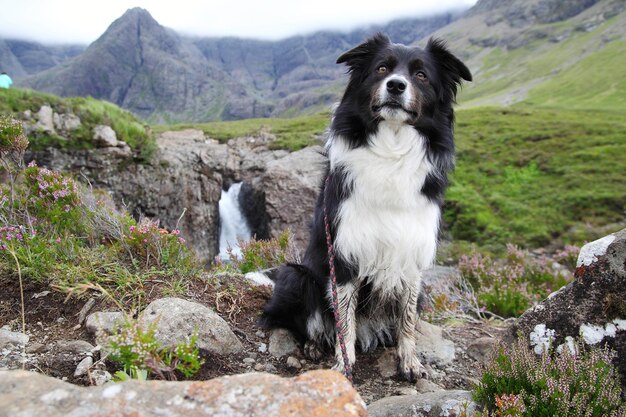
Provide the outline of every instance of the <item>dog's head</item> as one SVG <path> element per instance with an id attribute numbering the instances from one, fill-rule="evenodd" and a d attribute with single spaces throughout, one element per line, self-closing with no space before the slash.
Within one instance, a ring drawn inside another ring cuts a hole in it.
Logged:
<path id="1" fill-rule="evenodd" d="M 451 126 L 453 117 L 451 109 L 456 97 L 457 87 L 464 80 L 471 81 L 472 77 L 467 67 L 447 49 L 443 41 L 431 38 L 424 49 L 391 43 L 385 35 L 377 34 L 360 45 L 344 53 L 337 59 L 337 63 L 349 65 L 350 80 L 343 98 L 336 114 L 336 128 L 341 131 L 357 124 L 370 131 L 382 120 L 411 124 L 417 128 L 436 125 L 447 119 Z"/>

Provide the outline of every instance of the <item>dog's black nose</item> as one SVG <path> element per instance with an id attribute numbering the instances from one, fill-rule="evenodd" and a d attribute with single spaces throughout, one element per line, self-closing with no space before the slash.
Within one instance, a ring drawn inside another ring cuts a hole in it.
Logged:
<path id="1" fill-rule="evenodd" d="M 401 94 L 405 91 L 406 87 L 406 83 L 403 81 L 399 79 L 392 79 L 387 82 L 386 86 L 389 93 L 396 94 Z"/>

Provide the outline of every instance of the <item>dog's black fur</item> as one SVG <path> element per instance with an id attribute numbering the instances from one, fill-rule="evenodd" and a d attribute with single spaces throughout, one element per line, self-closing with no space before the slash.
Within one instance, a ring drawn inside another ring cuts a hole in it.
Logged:
<path id="1" fill-rule="evenodd" d="M 340 56 L 336 62 L 349 66 L 350 79 L 342 99 L 333 116 L 326 149 L 332 161 L 332 153 L 347 155 L 360 148 L 371 147 L 374 141 L 392 139 L 376 137 L 381 123 L 386 122 L 399 131 L 409 125 L 422 139 L 427 169 L 419 189 L 399 191 L 406 194 L 419 193 L 420 201 L 428 201 L 439 210 L 448 181 L 447 175 L 454 165 L 453 125 L 454 121 L 453 105 L 461 79 L 471 81 L 471 74 L 464 64 L 449 52 L 443 41 L 431 39 L 424 49 L 391 43 L 386 36 L 379 34 Z M 305 345 L 306 353 L 314 358 L 319 357 L 321 349 L 335 345 L 333 327 L 334 323 L 329 295 L 329 269 L 324 217 L 324 197 L 330 225 L 331 238 L 335 243 L 342 218 L 340 212 L 342 205 L 361 189 L 355 189 L 357 174 L 352 165 L 339 163 L 327 167 L 328 184 L 323 184 L 317 203 L 310 232 L 310 241 L 301 264 L 286 264 L 276 274 L 274 293 L 259 322 L 265 328 L 287 328 Z M 401 291 L 390 290 L 392 301 L 385 296 L 376 296 L 375 291 L 386 294 L 385 284 L 359 276 L 359 260 L 343 252 L 340 246 L 335 257 L 337 282 L 340 288 L 349 284 L 355 286 L 357 301 L 355 326 L 371 319 L 374 315 L 387 314 L 394 319 L 389 324 L 370 326 L 375 335 L 374 340 L 363 341 L 355 336 L 362 348 L 373 349 L 379 343 L 387 344 L 395 339 L 393 335 L 401 326 L 395 323 L 402 314 L 397 311 L 407 306 L 400 305 Z M 401 365 L 401 372 L 407 378 L 413 380 L 418 376 L 414 365 Z M 419 294 L 420 278 L 415 277 L 416 286 Z M 316 312 L 321 312 L 321 320 L 314 320 Z M 402 285 L 413 285 L 408 279 Z M 428 266 L 420 265 L 420 270 Z"/>

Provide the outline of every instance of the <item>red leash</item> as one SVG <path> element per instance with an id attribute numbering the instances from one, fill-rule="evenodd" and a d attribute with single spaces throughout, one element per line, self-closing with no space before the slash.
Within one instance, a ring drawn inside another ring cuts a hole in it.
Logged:
<path id="1" fill-rule="evenodd" d="M 325 186 L 324 190 L 323 203 L 325 230 L 328 252 L 328 258 L 330 273 L 332 301 L 335 323 L 335 334 L 340 344 L 344 367 L 344 374 L 351 383 L 353 381 L 351 368 L 347 354 L 344 338 L 344 329 L 339 312 L 339 305 L 337 293 L 337 284 L 334 259 L 334 253 L 327 211 L 327 203 L 326 199 L 331 175 L 329 173 L 325 181 Z"/>

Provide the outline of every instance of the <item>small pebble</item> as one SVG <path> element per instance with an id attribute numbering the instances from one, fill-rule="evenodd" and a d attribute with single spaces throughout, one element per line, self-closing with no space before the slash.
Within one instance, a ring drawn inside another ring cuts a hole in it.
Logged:
<path id="1" fill-rule="evenodd" d="M 246 364 L 250 365 L 255 363 L 257 361 L 253 358 L 248 357 L 243 359 L 244 364 Z"/>
<path id="2" fill-rule="evenodd" d="M 269 363 L 268 362 L 265 366 L 265 371 L 268 372 L 276 372 L 277 370 L 277 369 L 273 364 Z"/>
<path id="3" fill-rule="evenodd" d="M 79 377 L 87 373 L 88 369 L 93 365 L 93 361 L 92 357 L 88 356 L 87 355 L 78 365 L 74 373 L 74 377 Z"/>
<path id="4" fill-rule="evenodd" d="M 257 337 L 261 338 L 265 338 L 266 336 L 265 332 L 264 332 L 260 330 L 259 330 L 255 333 Z"/>
<path id="5" fill-rule="evenodd" d="M 265 370 L 265 365 L 259 363 L 254 366 L 254 370 L 259 372 Z"/>
<path id="6" fill-rule="evenodd" d="M 259 348 L 258 346 L 258 351 L 261 353 L 266 353 L 267 351 L 267 344 L 263 343 L 260 343 Z"/>
<path id="7" fill-rule="evenodd" d="M 289 356 L 287 359 L 286 364 L 288 367 L 297 369 L 301 369 L 302 366 L 299 360 L 296 358 L 292 356 Z"/>
<path id="8" fill-rule="evenodd" d="M 409 387 L 403 387 L 399 388 L 395 391 L 395 395 L 417 395 L 418 391 L 416 389 Z"/>

